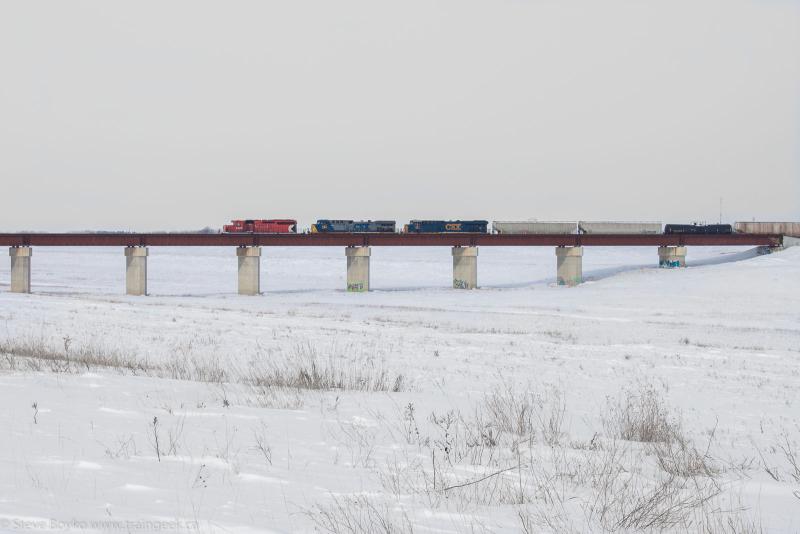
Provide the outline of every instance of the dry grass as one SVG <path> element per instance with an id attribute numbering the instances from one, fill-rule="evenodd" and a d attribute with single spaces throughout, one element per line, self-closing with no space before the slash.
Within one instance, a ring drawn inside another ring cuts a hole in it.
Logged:
<path id="1" fill-rule="evenodd" d="M 302 391 L 294 389 L 284 389 L 264 386 L 244 385 L 235 391 L 240 394 L 237 398 L 236 404 L 259 408 L 282 409 L 298 409 L 304 406 L 305 401 Z"/>
<path id="2" fill-rule="evenodd" d="M 402 373 L 393 373 L 384 367 L 382 362 L 362 353 L 342 354 L 334 348 L 323 357 L 312 343 L 298 343 L 286 354 L 281 353 L 268 355 L 259 354 L 253 364 L 245 371 L 240 373 L 243 377 L 242 382 L 258 388 L 268 388 L 326 391 L 336 390 L 397 392 L 406 390 L 406 379 Z"/>
<path id="3" fill-rule="evenodd" d="M 652 444 L 652 448 L 661 469 L 670 475 L 684 477 L 715 477 L 721 469 L 716 466 L 710 455 L 710 450 L 714 435 L 713 431 L 704 449 L 700 450 L 685 436 L 678 434 L 670 442 L 661 442 Z"/>
<path id="4" fill-rule="evenodd" d="M 146 374 L 156 369 L 146 361 L 117 350 L 111 350 L 95 346 L 82 346 L 74 349 L 66 337 L 63 347 L 55 347 L 41 338 L 30 337 L 19 339 L 6 339 L 0 340 L 0 352 L 4 357 L 0 362 L 12 370 L 25 370 L 40 371 L 46 369 L 56 372 L 81 372 L 95 368 L 109 368 L 122 370 L 134 374 Z M 22 357 L 23 361 L 17 359 Z"/>
<path id="5" fill-rule="evenodd" d="M 0 339 L 0 364 L 11 370 L 32 371 L 48 371 L 62 373 L 76 373 L 98 368 L 111 369 L 125 373 L 199 382 L 240 384 L 251 387 L 264 404 L 273 405 L 274 390 L 338 390 L 399 392 L 406 388 L 405 375 L 398 373 L 392 373 L 368 356 L 343 357 L 332 354 L 322 357 L 310 343 L 297 345 L 289 355 L 255 359 L 259 363 L 240 369 L 218 358 L 199 358 L 191 355 L 191 347 L 179 347 L 164 361 L 156 362 L 141 358 L 129 353 L 93 345 L 74 347 L 72 343 L 65 342 L 63 347 L 56 347 L 44 338 Z"/>
<path id="6" fill-rule="evenodd" d="M 784 433 L 775 448 L 782 453 L 788 466 L 787 473 L 792 480 L 797 483 L 800 483 L 800 449 L 797 444 L 797 443 L 790 440 L 788 435 Z"/>
<path id="7" fill-rule="evenodd" d="M 603 431 L 586 444 L 568 440 L 565 397 L 557 390 L 536 391 L 504 382 L 478 399 L 469 411 L 447 410 L 419 416 L 413 402 L 404 407 L 397 421 L 386 422 L 394 442 L 390 458 L 383 454 L 376 430 L 342 422 L 330 434 L 347 463 L 354 468 L 375 471 L 385 490 L 397 502 L 419 502 L 434 510 L 474 511 L 478 507 L 514 506 L 523 532 L 585 532 L 673 531 L 761 533 L 761 525 L 743 510 L 722 512 L 718 502 L 723 489 L 712 453 L 714 431 L 699 449 L 685 434 L 681 415 L 669 407 L 660 391 L 650 384 L 624 391 L 609 401 L 601 418 Z M 98 366 L 134 374 L 210 382 L 221 388 L 224 402 L 238 394 L 245 405 L 292 408 L 303 405 L 302 392 L 339 390 L 377 392 L 403 391 L 407 387 L 404 375 L 389 372 L 380 362 L 362 354 L 320 353 L 310 343 L 297 345 L 285 354 L 259 356 L 243 369 L 195 359 L 190 349 L 180 350 L 165 363 L 150 362 L 125 353 L 67 344 L 57 348 L 41 340 L 0 340 L 0 363 L 11 369 L 78 373 Z M 387 499 L 360 495 L 338 496 L 305 512 L 319 531 L 359 533 L 373 532 L 396 533 L 413 532 L 412 523 L 400 507 L 390 506 Z M 178 454 L 183 423 L 180 419 L 172 427 L 154 421 L 150 430 L 151 444 L 158 456 Z M 788 480 L 800 478 L 798 446 L 786 438 L 775 447 L 774 454 L 785 460 L 786 469 L 780 475 Z M 255 437 L 255 448 L 265 465 L 271 466 L 272 452 L 263 429 Z M 122 438 L 105 452 L 111 457 L 127 457 L 136 444 Z M 219 450 L 222 458 L 232 454 L 228 439 Z"/>
<path id="8" fill-rule="evenodd" d="M 612 412 L 601 419 L 615 431 L 610 439 L 598 439 L 597 433 L 589 443 L 570 442 L 563 426 L 566 410 L 562 394 L 555 390 L 536 393 L 504 383 L 478 401 L 468 416 L 455 410 L 431 414 L 426 420 L 418 420 L 413 403 L 404 408 L 394 431 L 412 450 L 396 452 L 383 464 L 379 476 L 385 490 L 400 502 L 414 495 L 430 507 L 471 511 L 478 507 L 515 506 L 519 516 L 519 529 L 525 532 L 564 532 L 691 531 L 701 524 L 748 524 L 743 518 L 718 513 L 716 501 L 723 491 L 716 479 L 718 472 L 709 456 L 714 432 L 700 451 L 683 435 L 681 419 L 674 414 L 652 388 L 644 388 L 642 394 L 625 393 L 619 403 L 610 403 Z"/>
<path id="9" fill-rule="evenodd" d="M 652 443 L 658 442 L 669 443 L 682 433 L 680 419 L 669 411 L 661 394 L 652 385 L 646 384 L 641 386 L 636 390 L 626 390 L 617 399 L 608 399 L 606 413 L 603 418 L 604 429 L 609 437 L 629 441 Z"/>
<path id="10" fill-rule="evenodd" d="M 481 405 L 477 409 L 478 417 L 487 427 L 495 429 L 497 433 L 503 432 L 523 436 L 534 433 L 536 425 L 536 418 L 537 398 L 530 392 L 521 392 L 511 384 L 503 384 L 486 394 Z"/>
<path id="11" fill-rule="evenodd" d="M 393 374 L 381 367 L 372 365 L 368 362 L 358 361 L 349 364 L 333 358 L 322 359 L 314 357 L 278 362 L 270 361 L 259 367 L 253 367 L 246 378 L 247 383 L 260 387 L 312 390 L 388 391 L 398 392 L 405 390 L 405 379 L 403 374 Z"/>
<path id="12" fill-rule="evenodd" d="M 380 503 L 364 495 L 353 495 L 340 497 L 332 496 L 332 504 L 324 505 L 318 504 L 306 512 L 320 531 L 335 534 L 347 533 L 352 534 L 398 534 L 413 533 L 413 526 L 405 514 L 392 511 L 386 504 Z"/>
<path id="13" fill-rule="evenodd" d="M 638 531 L 661 530 L 679 528 L 688 529 L 696 512 L 704 507 L 715 497 L 720 494 L 720 489 L 713 482 L 697 478 L 689 479 L 669 475 L 653 484 L 649 484 L 635 477 L 631 477 L 618 470 L 613 476 L 599 478 L 600 486 L 595 488 L 596 494 L 602 498 L 595 501 L 596 505 L 597 518 L 604 529 L 609 531 L 632 530 Z"/>
<path id="14" fill-rule="evenodd" d="M 759 518 L 753 516 L 743 509 L 738 509 L 731 511 L 722 511 L 705 509 L 702 513 L 697 514 L 694 531 L 703 534 L 762 534 L 766 532 Z"/>
<path id="15" fill-rule="evenodd" d="M 719 471 L 709 453 L 715 434 L 715 430 L 709 433 L 708 441 L 703 449 L 698 449 L 683 431 L 683 423 L 680 415 L 669 409 L 663 397 L 652 384 L 639 385 L 638 390 L 626 390 L 616 399 L 608 401 L 606 411 L 602 419 L 606 433 L 613 439 L 645 443 L 649 444 L 649 449 L 655 456 L 659 467 L 670 476 L 685 477 L 715 477 Z"/>

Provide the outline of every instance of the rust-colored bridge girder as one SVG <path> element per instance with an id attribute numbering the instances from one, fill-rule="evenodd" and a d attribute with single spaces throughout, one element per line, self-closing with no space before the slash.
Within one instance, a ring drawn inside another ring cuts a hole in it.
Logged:
<path id="1" fill-rule="evenodd" d="M 773 234 L 617 234 L 574 234 L 566 235 L 544 234 L 484 234 L 462 233 L 412 234 L 376 233 L 319 233 L 297 234 L 238 234 L 230 233 L 210 234 L 188 233 L 0 233 L 0 246 L 72 246 L 85 247 L 108 246 L 147 246 L 151 247 L 168 246 L 180 247 L 191 246 L 416 246 L 663 246 L 765 246 L 776 247 L 781 245 L 782 236 Z"/>

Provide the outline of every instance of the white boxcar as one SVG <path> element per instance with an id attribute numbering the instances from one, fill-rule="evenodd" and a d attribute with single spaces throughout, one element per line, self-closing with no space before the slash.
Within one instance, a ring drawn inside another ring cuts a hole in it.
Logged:
<path id="1" fill-rule="evenodd" d="M 762 234 L 778 234 L 796 237 L 800 237 L 800 222 L 735 222 L 735 231 L 739 233 Z"/>
<path id="2" fill-rule="evenodd" d="M 502 234 L 574 234 L 576 231 L 576 222 L 550 222 L 528 221 L 493 221 L 493 233 Z"/>
<path id="3" fill-rule="evenodd" d="M 580 233 L 591 234 L 662 234 L 662 222 L 636 222 L 586 221 L 578 221 L 578 228 Z"/>

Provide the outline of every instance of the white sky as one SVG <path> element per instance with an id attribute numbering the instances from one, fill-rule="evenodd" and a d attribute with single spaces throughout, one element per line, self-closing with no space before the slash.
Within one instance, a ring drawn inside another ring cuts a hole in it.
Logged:
<path id="1" fill-rule="evenodd" d="M 724 197 L 724 219 L 800 219 L 800 1 L 432 0 L 294 0 L 290 1 L 182 2 L 1 2 L 0 11 L 0 231 L 108 228 L 144 230 L 213 227 L 237 217 L 294 217 L 305 225 L 318 217 L 375 218 L 595 219 L 685 221 L 719 218 L 719 198 Z"/>

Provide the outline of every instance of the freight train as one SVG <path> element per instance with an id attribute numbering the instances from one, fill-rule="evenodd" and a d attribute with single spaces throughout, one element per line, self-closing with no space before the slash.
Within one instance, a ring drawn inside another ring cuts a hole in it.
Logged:
<path id="1" fill-rule="evenodd" d="M 715 234 L 749 233 L 800 236 L 800 222 L 737 222 L 735 228 L 728 224 L 668 224 L 664 226 L 659 222 L 633 222 L 589 221 L 567 222 L 517 221 L 493 221 L 492 232 L 498 234 Z M 412 220 L 401 228 L 401 233 L 487 233 L 489 222 L 484 220 Z M 347 220 L 320 219 L 310 227 L 311 233 L 397 233 L 397 223 L 392 220 L 363 221 Z M 223 226 L 223 233 L 297 233 L 297 221 L 293 219 L 240 219 Z"/>

